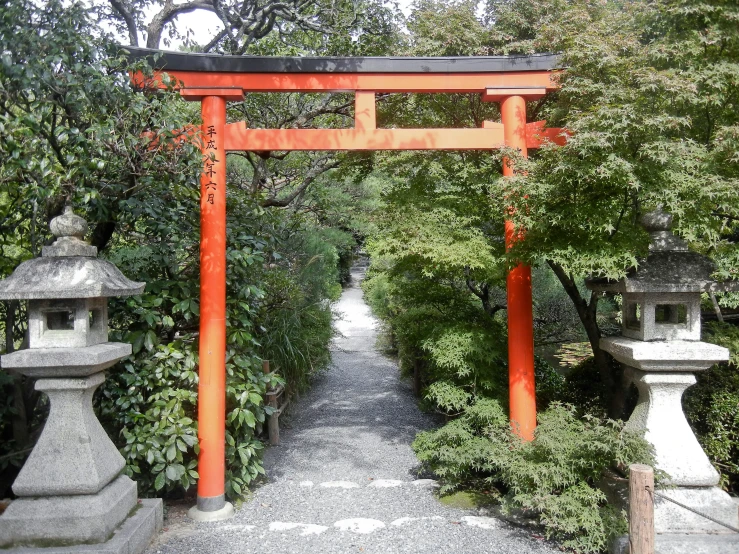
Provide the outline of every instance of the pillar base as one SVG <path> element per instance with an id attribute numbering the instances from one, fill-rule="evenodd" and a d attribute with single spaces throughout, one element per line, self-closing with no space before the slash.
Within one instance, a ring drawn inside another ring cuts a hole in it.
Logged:
<path id="1" fill-rule="evenodd" d="M 116 529 L 131 513 L 137 505 L 137 487 L 135 482 L 125 476 L 120 476 L 96 494 L 22 498 L 12 501 L 0 519 L 0 547 L 15 546 L 69 546 L 77 544 L 101 543 L 110 539 Z"/>
<path id="2" fill-rule="evenodd" d="M 193 506 L 187 513 L 188 517 L 197 522 L 209 522 L 220 521 L 230 519 L 236 515 L 232 504 L 226 501 L 224 505 L 221 509 L 213 511 L 204 511 L 198 508 L 198 506 Z"/>

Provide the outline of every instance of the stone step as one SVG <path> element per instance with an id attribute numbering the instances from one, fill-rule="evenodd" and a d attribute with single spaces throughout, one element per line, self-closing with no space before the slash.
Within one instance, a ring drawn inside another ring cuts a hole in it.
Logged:
<path id="1" fill-rule="evenodd" d="M 666 533 L 655 535 L 655 554 L 739 554 L 739 533 L 699 534 Z M 609 554 L 629 554 L 628 536 L 624 536 L 615 541 Z"/>

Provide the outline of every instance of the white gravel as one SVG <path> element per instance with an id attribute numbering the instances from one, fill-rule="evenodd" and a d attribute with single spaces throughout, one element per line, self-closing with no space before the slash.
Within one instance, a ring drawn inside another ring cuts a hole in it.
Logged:
<path id="1" fill-rule="evenodd" d="M 401 380 L 396 364 L 375 351 L 378 323 L 363 300 L 358 284 L 363 276 L 362 268 L 353 269 L 353 286 L 345 290 L 336 308 L 342 314 L 335 324 L 341 335 L 334 341 L 333 368 L 315 381 L 309 393 L 292 405 L 289 425 L 281 429 L 281 446 L 268 449 L 264 459 L 269 482 L 256 489 L 252 499 L 241 506 L 232 520 L 210 523 L 185 522 L 169 529 L 147 550 L 147 554 L 214 553 L 296 554 L 397 553 L 471 553 L 552 554 L 560 550 L 528 531 L 479 513 L 442 506 L 435 497 L 435 481 L 417 478 L 418 462 L 410 446 L 417 431 L 435 426 L 433 420 L 419 411 L 409 384 Z"/>

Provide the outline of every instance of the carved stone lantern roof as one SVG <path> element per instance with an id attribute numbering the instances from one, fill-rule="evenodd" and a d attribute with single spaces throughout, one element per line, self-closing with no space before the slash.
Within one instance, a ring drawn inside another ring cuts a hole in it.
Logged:
<path id="1" fill-rule="evenodd" d="M 110 262 L 97 258 L 97 249 L 82 240 L 88 229 L 87 221 L 73 213 L 71 207 L 67 206 L 63 215 L 57 217 L 52 220 L 50 227 L 57 239 L 52 245 L 43 247 L 41 257 L 25 261 L 6 279 L 0 282 L 0 300 L 21 299 L 62 299 L 125 296 L 140 294 L 144 289 L 145 283 L 132 281 L 126 277 Z"/>
<path id="2" fill-rule="evenodd" d="M 671 228 L 673 216 L 660 208 L 641 217 L 641 223 L 650 234 L 651 239 L 647 258 L 640 261 L 637 267 L 631 269 L 623 280 L 616 281 L 600 278 L 588 279 L 586 283 L 588 288 L 595 291 L 606 291 L 620 293 L 696 293 L 714 291 L 739 290 L 739 282 L 731 282 L 719 283 L 712 278 L 712 274 L 715 270 L 715 264 L 708 258 L 698 253 L 689 251 L 686 243 L 671 232 Z"/>

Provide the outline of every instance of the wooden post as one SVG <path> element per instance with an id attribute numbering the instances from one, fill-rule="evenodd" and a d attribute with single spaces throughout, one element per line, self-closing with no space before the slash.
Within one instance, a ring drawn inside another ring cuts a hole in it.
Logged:
<path id="1" fill-rule="evenodd" d="M 629 468 L 629 538 L 630 554 L 654 554 L 654 499 L 653 495 L 654 487 L 654 473 L 651 466 L 640 464 L 632 464 Z"/>
<path id="2" fill-rule="evenodd" d="M 270 387 L 267 390 L 267 405 L 275 410 L 269 417 L 268 422 L 268 433 L 269 443 L 271 446 L 275 446 L 279 445 L 279 414 L 277 411 L 278 407 L 276 391 Z M 270 364 L 268 360 L 263 360 L 263 373 L 267 375 L 270 371 Z"/>

